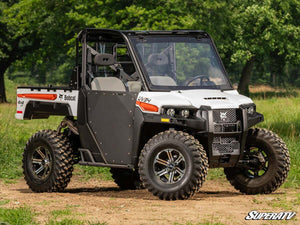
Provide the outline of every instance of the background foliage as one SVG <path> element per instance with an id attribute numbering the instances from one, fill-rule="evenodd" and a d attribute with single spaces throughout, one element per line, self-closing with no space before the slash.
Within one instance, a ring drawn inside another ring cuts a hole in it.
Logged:
<path id="1" fill-rule="evenodd" d="M 295 86 L 300 87 L 300 70 L 299 66 L 300 56 L 300 2 L 296 0 L 266 0 L 262 1 L 252 0 L 233 0 L 229 1 L 217 0 L 167 0 L 142 0 L 97 0 L 93 1 L 79 0 L 0 0 L 0 102 L 5 101 L 4 88 L 4 73 L 10 79 L 22 84 L 67 84 L 74 64 L 74 52 L 76 34 L 82 29 L 86 27 L 121 29 L 146 30 L 196 29 L 208 31 L 215 40 L 225 65 L 233 82 L 239 84 L 239 88 L 242 93 L 248 94 L 248 84 L 270 84 L 274 86 Z"/>

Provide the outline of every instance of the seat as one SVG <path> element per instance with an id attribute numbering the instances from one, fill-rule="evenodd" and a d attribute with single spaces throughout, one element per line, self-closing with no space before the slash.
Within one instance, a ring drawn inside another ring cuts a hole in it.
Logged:
<path id="1" fill-rule="evenodd" d="M 107 91 L 116 91 L 125 92 L 126 90 L 124 83 L 119 79 L 115 77 L 95 77 L 91 83 L 91 88 L 92 90 Z"/>
<path id="2" fill-rule="evenodd" d="M 177 86 L 176 81 L 172 78 L 168 76 L 150 76 L 151 83 L 154 85 L 167 86 Z"/>
<path id="3" fill-rule="evenodd" d="M 129 92 L 139 92 L 141 91 L 142 83 L 139 81 L 128 81 L 127 84 Z"/>

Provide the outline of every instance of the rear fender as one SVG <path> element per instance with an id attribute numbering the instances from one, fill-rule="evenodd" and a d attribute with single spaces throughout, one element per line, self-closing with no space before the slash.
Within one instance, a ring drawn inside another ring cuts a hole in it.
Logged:
<path id="1" fill-rule="evenodd" d="M 32 119 L 47 118 L 51 115 L 72 116 L 77 116 L 78 100 L 78 90 L 65 90 L 41 88 L 17 88 L 17 112 L 15 115 L 16 119 Z"/>

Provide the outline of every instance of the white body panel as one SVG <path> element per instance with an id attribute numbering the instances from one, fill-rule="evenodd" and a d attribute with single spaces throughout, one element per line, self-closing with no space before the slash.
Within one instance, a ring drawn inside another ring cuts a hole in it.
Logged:
<path id="1" fill-rule="evenodd" d="M 138 101 L 144 102 L 150 104 L 157 106 L 159 109 L 156 114 L 160 114 L 162 106 L 183 106 L 200 108 L 202 106 L 209 106 L 213 109 L 218 109 L 239 108 L 239 105 L 253 103 L 251 99 L 245 96 L 241 95 L 235 90 L 223 91 L 219 90 L 205 89 L 198 90 L 186 90 L 166 92 L 140 92 L 138 96 Z M 153 112 L 147 112 L 150 113 L 155 113 Z"/>
<path id="2" fill-rule="evenodd" d="M 17 89 L 17 96 L 21 94 L 53 94 L 57 96 L 56 99 L 52 100 L 48 100 L 40 99 L 33 98 L 17 97 L 17 113 L 15 114 L 15 118 L 18 119 L 22 120 L 24 119 L 24 115 L 27 103 L 30 101 L 48 102 L 51 103 L 65 103 L 69 105 L 70 107 L 71 112 L 72 116 L 77 116 L 78 100 L 78 93 L 80 93 L 76 90 L 58 90 L 60 89 L 54 90 L 47 90 L 46 88 L 42 88 L 39 90 L 35 88 L 33 90 L 30 88 L 19 88 L 21 89 Z"/>

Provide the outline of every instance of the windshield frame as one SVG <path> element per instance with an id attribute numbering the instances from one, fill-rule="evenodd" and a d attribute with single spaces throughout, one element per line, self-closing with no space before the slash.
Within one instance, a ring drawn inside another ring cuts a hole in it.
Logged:
<path id="1" fill-rule="evenodd" d="M 130 44 L 134 50 L 133 51 L 136 57 L 137 62 L 141 70 L 143 76 L 145 80 L 150 91 L 166 91 L 185 90 L 206 89 L 229 90 L 233 90 L 233 87 L 231 83 L 223 63 L 218 52 L 214 43 L 210 36 L 206 32 L 206 36 L 200 36 L 194 33 L 192 34 L 187 34 L 181 35 L 175 34 L 169 35 L 171 34 L 153 34 L 149 34 L 137 35 L 133 35 L 127 36 Z M 215 87 L 187 86 L 167 86 L 153 85 L 150 80 L 146 69 L 137 48 L 137 44 L 148 38 L 170 37 L 175 38 L 177 37 L 181 39 L 185 37 L 186 38 L 195 38 L 199 42 L 204 42 L 210 44 L 211 48 L 220 67 L 224 75 L 224 79 L 225 79 L 228 85 L 216 85 Z"/>

